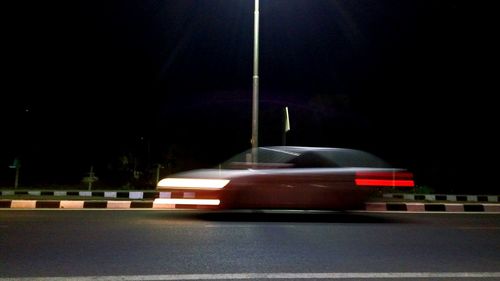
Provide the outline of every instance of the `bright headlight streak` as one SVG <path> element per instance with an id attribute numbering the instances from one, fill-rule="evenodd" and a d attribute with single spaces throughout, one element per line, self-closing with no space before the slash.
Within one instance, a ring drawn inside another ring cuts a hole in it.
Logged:
<path id="1" fill-rule="evenodd" d="M 165 198 L 161 198 L 159 199 L 155 199 L 154 203 L 159 204 L 171 204 L 192 205 L 211 205 L 215 206 L 220 204 L 220 200 L 218 199 L 183 199 L 179 198 L 177 199 L 173 198 L 169 199 Z"/>
<path id="2" fill-rule="evenodd" d="M 162 180 L 156 185 L 159 187 L 185 188 L 190 188 L 211 189 L 221 189 L 229 183 L 229 180 L 221 179 L 201 179 L 179 178 L 167 178 Z"/>

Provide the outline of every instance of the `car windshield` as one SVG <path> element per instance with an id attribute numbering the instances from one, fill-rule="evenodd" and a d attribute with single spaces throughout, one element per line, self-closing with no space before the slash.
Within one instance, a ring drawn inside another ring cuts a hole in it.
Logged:
<path id="1" fill-rule="evenodd" d="M 235 169 L 258 168 L 262 169 L 273 168 L 333 168 L 360 167 L 387 168 L 391 166 L 379 158 L 369 153 L 358 150 L 339 148 L 319 148 L 297 147 L 261 147 L 254 150 L 250 149 L 238 154 L 221 164 L 221 168 L 228 169 Z M 256 161 L 252 161 L 252 155 L 256 155 Z"/>

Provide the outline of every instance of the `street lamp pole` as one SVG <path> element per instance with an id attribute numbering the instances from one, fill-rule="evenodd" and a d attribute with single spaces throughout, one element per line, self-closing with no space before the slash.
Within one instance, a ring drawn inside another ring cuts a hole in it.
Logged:
<path id="1" fill-rule="evenodd" d="M 252 137 L 251 141 L 253 150 L 252 151 L 256 152 L 255 148 L 259 147 L 258 146 L 258 111 L 259 81 L 258 68 L 259 46 L 259 0 L 255 0 L 254 21 L 254 39 L 253 76 L 253 90 L 252 113 Z M 253 161 L 256 161 L 256 153 L 253 157 Z"/>

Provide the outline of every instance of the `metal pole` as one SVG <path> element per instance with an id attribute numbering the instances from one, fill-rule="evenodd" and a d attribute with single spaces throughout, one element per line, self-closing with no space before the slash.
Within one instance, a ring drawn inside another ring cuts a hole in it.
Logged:
<path id="1" fill-rule="evenodd" d="M 19 158 L 16 157 L 14 160 L 13 164 L 10 166 L 8 167 L 16 169 L 15 173 L 15 177 L 14 188 L 17 189 L 18 187 L 19 182 L 19 178 L 20 168 L 21 166 Z"/>
<path id="2" fill-rule="evenodd" d="M 159 181 L 160 173 L 161 164 L 159 164 L 157 165 L 156 176 L 156 185 Z"/>
<path id="3" fill-rule="evenodd" d="M 253 87 L 252 120 L 252 140 L 251 140 L 253 151 L 258 147 L 258 96 L 259 84 L 258 65 L 259 47 L 258 43 L 259 39 L 259 0 L 255 0 L 254 23 L 254 50 L 253 73 Z M 253 158 L 254 163 L 256 160 L 256 153 Z"/>
<path id="4" fill-rule="evenodd" d="M 15 169 L 16 169 L 15 179 L 14 188 L 16 189 L 18 188 L 19 178 L 19 174 L 20 170 L 19 172 L 20 168 L 18 164 Z"/>
<path id="5" fill-rule="evenodd" d="M 89 175 L 88 190 L 91 190 L 92 188 L 92 183 L 94 179 L 93 165 L 91 165 Z"/>

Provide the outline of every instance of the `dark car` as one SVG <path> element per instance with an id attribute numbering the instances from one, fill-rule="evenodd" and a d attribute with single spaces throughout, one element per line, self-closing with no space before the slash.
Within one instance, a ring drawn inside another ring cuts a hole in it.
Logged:
<path id="1" fill-rule="evenodd" d="M 390 167 L 386 162 L 371 154 L 360 150 L 341 148 L 296 147 L 275 146 L 251 149 L 235 156 L 213 169 L 194 170 L 176 174 L 162 180 L 156 185 L 160 195 L 154 204 L 158 207 L 175 208 L 204 207 L 220 209 L 313 209 L 336 210 L 356 209 L 362 206 L 368 196 L 373 192 L 387 187 L 398 188 L 413 188 L 414 184 L 412 173 L 404 169 Z"/>

